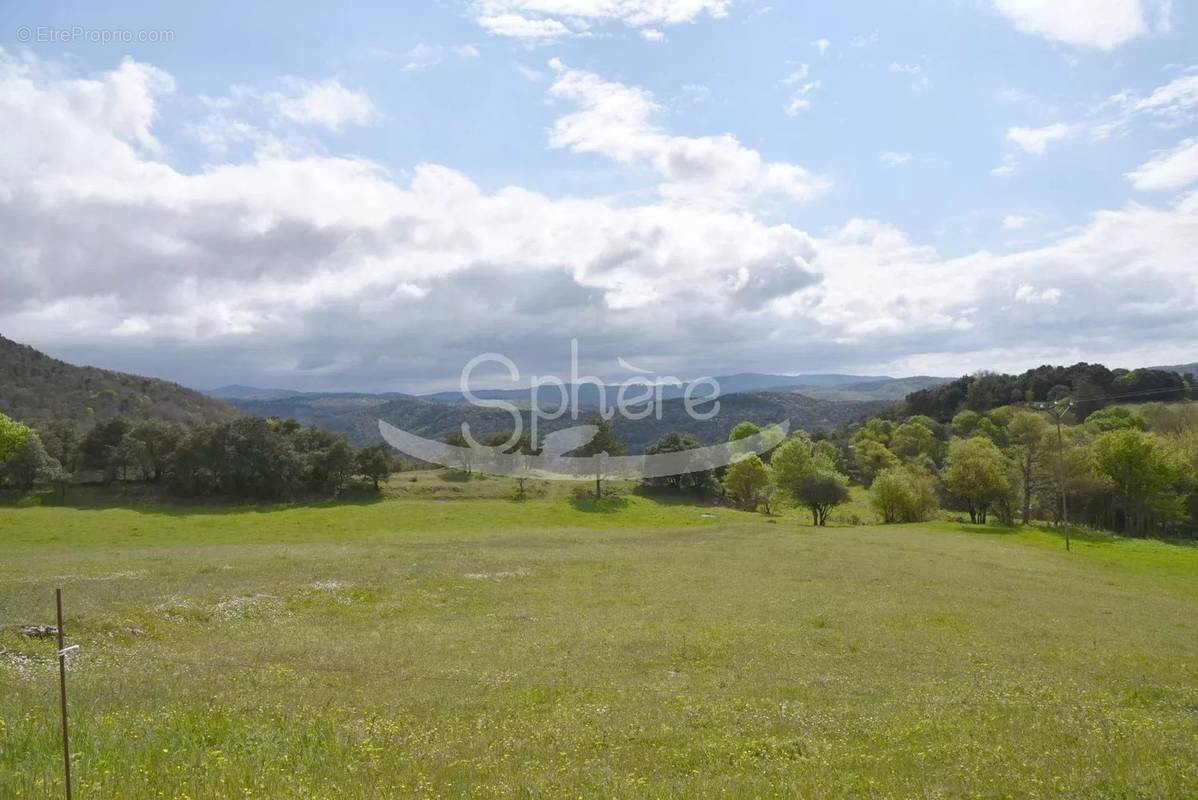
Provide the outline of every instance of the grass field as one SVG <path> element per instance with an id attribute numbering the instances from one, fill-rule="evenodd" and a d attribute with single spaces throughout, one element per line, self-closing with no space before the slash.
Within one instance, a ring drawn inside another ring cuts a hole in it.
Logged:
<path id="1" fill-rule="evenodd" d="M 1091 536 L 1066 554 L 1055 534 L 957 525 L 811 528 L 797 511 L 778 518 L 631 496 L 593 504 L 574 502 L 560 486 L 517 504 L 501 481 L 467 481 L 456 494 L 441 475 L 396 476 L 381 503 L 285 508 L 0 508 L 0 798 L 44 798 L 61 789 L 54 643 L 20 636 L 17 625 L 53 622 L 52 588 L 64 585 L 70 641 L 82 646 L 69 671 L 77 798 L 694 797 L 1198 797 L 1198 548 Z"/>

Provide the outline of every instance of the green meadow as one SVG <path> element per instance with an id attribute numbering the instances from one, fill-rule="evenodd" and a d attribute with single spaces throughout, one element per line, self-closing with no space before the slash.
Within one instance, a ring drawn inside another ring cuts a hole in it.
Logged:
<path id="1" fill-rule="evenodd" d="M 849 525 L 873 518 L 860 496 L 821 530 L 798 510 L 776 517 L 628 494 L 598 502 L 574 499 L 567 485 L 534 486 L 528 500 L 515 502 L 506 480 L 453 481 L 444 472 L 395 475 L 381 501 L 332 505 L 189 508 L 155 502 L 124 509 L 99 502 L 0 509 L 0 797 L 42 800 L 62 794 L 54 640 L 22 636 L 20 625 L 53 622 L 53 587 L 64 587 L 68 640 L 81 646 L 68 671 L 76 798 L 678 797 L 1181 798 L 1198 796 L 1198 548 L 1174 543 L 1080 534 L 1067 554 L 1055 532 L 938 523 L 904 526 Z"/>

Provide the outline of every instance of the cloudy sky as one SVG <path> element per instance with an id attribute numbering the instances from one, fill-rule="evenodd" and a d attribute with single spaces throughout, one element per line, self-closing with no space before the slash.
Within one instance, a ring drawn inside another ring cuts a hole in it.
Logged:
<path id="1" fill-rule="evenodd" d="M 1126 366 L 1198 360 L 1198 4 L 1176 0 L 966 0 L 813 3 L 758 0 L 440 0 L 371 4 L 327 18 L 274 2 L 215 5 L 144 3 L 4 3 L 0 25 L 0 333 L 70 360 L 160 376 L 202 388 L 236 382 L 307 389 L 432 389 L 455 385 L 464 362 L 482 351 L 504 352 L 527 374 L 563 373 L 576 336 L 586 369 L 608 379 L 628 377 L 615 360 L 681 377 L 742 371 L 951 374 L 1089 359 Z"/>

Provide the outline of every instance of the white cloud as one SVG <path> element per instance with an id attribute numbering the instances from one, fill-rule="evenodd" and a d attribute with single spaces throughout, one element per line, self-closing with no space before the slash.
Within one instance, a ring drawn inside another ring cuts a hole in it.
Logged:
<path id="1" fill-rule="evenodd" d="M 785 110 L 788 115 L 793 117 L 811 108 L 810 94 L 821 87 L 820 81 L 809 81 L 800 86 L 797 91 L 792 97 Z"/>
<path id="2" fill-rule="evenodd" d="M 645 39 L 652 42 L 662 42 L 666 40 L 666 35 L 660 30 L 652 28 L 649 28 L 641 30 L 640 35 Z"/>
<path id="3" fill-rule="evenodd" d="M 1064 138 L 1070 134 L 1070 127 L 1062 123 L 1057 123 L 1040 128 L 1016 127 L 1008 128 L 1006 136 L 1007 140 L 1017 145 L 1026 152 L 1031 154 L 1040 155 L 1046 152 L 1049 143 Z"/>
<path id="4" fill-rule="evenodd" d="M 649 93 L 639 88 L 605 80 L 594 73 L 570 69 L 554 58 L 549 65 L 559 72 L 550 94 L 579 104 L 580 110 L 559 118 L 553 125 L 550 141 L 553 146 L 581 153 L 599 153 L 624 164 L 647 163 L 666 179 L 660 190 L 673 200 L 704 204 L 730 204 L 765 193 L 779 192 L 796 200 L 809 200 L 829 189 L 829 181 L 793 163 L 765 161 L 757 151 L 744 147 L 732 134 L 698 137 L 671 136 L 653 125 L 650 118 L 659 108 Z"/>
<path id="5" fill-rule="evenodd" d="M 476 46 L 470 44 L 455 46 L 450 46 L 434 44 L 421 43 L 402 55 L 403 65 L 400 70 L 407 72 L 421 71 L 438 65 L 451 56 L 464 61 L 480 58 L 480 53 Z"/>
<path id="6" fill-rule="evenodd" d="M 1033 285 L 1025 283 L 1018 286 L 1014 294 L 1014 299 L 1018 302 L 1033 305 L 1056 305 L 1061 297 L 1061 290 L 1054 288 L 1048 288 L 1038 291 Z"/>
<path id="7" fill-rule="evenodd" d="M 831 46 L 831 41 L 825 38 L 821 38 L 813 41 L 811 44 L 818 50 L 821 55 L 825 54 Z"/>
<path id="8" fill-rule="evenodd" d="M 1158 30 L 1169 30 L 1172 3 L 1165 0 L 994 0 L 995 7 L 1013 23 L 1018 30 L 1074 46 L 1110 50 L 1149 33 L 1154 24 Z"/>
<path id="9" fill-rule="evenodd" d="M 1159 191 L 1180 189 L 1198 180 L 1198 139 L 1186 139 L 1172 150 L 1143 164 L 1135 170 L 1126 175 L 1136 189 L 1143 191 Z"/>
<path id="10" fill-rule="evenodd" d="M 1134 92 L 1124 91 L 1108 97 L 1094 113 L 1098 115 L 1109 116 L 1093 126 L 1093 133 L 1098 138 L 1104 138 L 1140 119 L 1145 119 L 1161 129 L 1174 129 L 1193 122 L 1198 114 L 1198 73 L 1181 76 L 1155 89 L 1148 96 L 1141 96 Z"/>
<path id="11" fill-rule="evenodd" d="M 530 39 L 551 39 L 584 33 L 593 25 L 616 22 L 635 28 L 654 28 L 658 26 L 691 22 L 705 13 L 716 19 L 726 16 L 732 0 L 476 0 L 472 8 L 475 20 L 490 32 L 499 35 Z"/>
<path id="12" fill-rule="evenodd" d="M 563 69 L 554 92 L 581 107 L 553 128 L 560 146 L 654 168 L 677 193 L 645 204 L 620 204 L 601 197 L 557 198 L 516 186 L 489 191 L 450 166 L 419 164 L 395 178 L 374 162 L 309 152 L 259 153 L 247 161 L 180 171 L 153 147 L 158 113 L 186 105 L 161 102 L 174 83 L 155 68 L 133 62 L 84 80 L 0 55 L 0 117 L 7 122 L 0 158 L 0 331 L 60 352 L 101 354 L 106 363 L 209 385 L 265 375 L 306 387 L 379 386 L 400 375 L 411 381 L 443 376 L 479 352 L 500 348 L 527 370 L 556 370 L 572 334 L 597 358 L 648 356 L 697 371 L 713 368 L 777 369 L 802 341 L 804 363 L 827 369 L 862 363 L 961 363 L 995 353 L 1006 359 L 1052 360 L 1039 342 L 1092 359 L 1193 345 L 1198 297 L 1198 192 L 1156 209 L 1138 204 L 1104 212 L 1044 247 L 1002 255 L 980 252 L 949 260 L 883 221 L 855 219 L 816 238 L 789 224 L 767 222 L 747 208 L 679 202 L 706 193 L 742 195 L 791 186 L 796 165 L 768 162 L 730 136 L 673 137 L 648 123 L 654 102 L 643 91 Z"/>
<path id="13" fill-rule="evenodd" d="M 879 159 L 882 163 L 893 166 L 905 164 L 911 161 L 912 156 L 909 152 L 884 151 L 879 154 Z"/>
<path id="14" fill-rule="evenodd" d="M 364 93 L 348 89 L 335 79 L 330 78 L 317 83 L 295 80 L 290 81 L 290 92 L 273 94 L 272 98 L 283 117 L 295 122 L 322 126 L 331 130 L 337 130 L 347 124 L 365 124 L 377 113 L 372 100 Z"/>
<path id="15" fill-rule="evenodd" d="M 1005 231 L 1015 231 L 1023 229 L 1031 220 L 1029 216 L 1011 214 L 1004 217 L 1002 221 L 1002 229 Z"/>
<path id="16" fill-rule="evenodd" d="M 1005 154 L 999 165 L 991 169 L 991 174 L 998 177 L 1008 177 L 1016 172 L 1017 166 L 1017 162 L 1014 156 L 1010 154 Z"/>
<path id="17" fill-rule="evenodd" d="M 877 44 L 880 40 L 880 33 L 876 30 L 868 34 L 859 35 L 850 40 L 850 46 L 857 48 L 867 47 Z"/>

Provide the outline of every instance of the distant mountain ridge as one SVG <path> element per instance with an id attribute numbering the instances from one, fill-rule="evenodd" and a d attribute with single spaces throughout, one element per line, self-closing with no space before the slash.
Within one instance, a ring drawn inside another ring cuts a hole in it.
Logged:
<path id="1" fill-rule="evenodd" d="M 793 391 L 841 388 L 854 395 L 853 400 L 900 399 L 905 393 L 947 382 L 952 379 L 921 376 L 909 378 L 844 374 L 826 374 L 792 375 L 757 373 L 740 373 L 713 378 L 719 385 L 721 395 L 757 391 Z M 209 395 L 234 402 L 310 398 L 357 397 L 374 397 L 387 400 L 412 397 L 435 402 L 452 403 L 467 402 L 462 391 L 444 391 L 415 395 L 403 393 L 333 392 L 303 392 L 297 390 L 234 385 L 205 391 Z M 501 399 L 526 408 L 531 398 L 529 387 L 512 389 L 484 388 L 473 389 L 472 394 L 481 399 Z M 599 405 L 599 388 L 590 382 L 578 385 L 578 402 L 580 406 L 593 408 Z M 560 399 L 560 389 L 555 386 L 541 386 L 537 392 L 538 404 L 543 408 L 555 407 Z M 663 399 L 681 398 L 691 381 L 684 381 L 682 385 L 662 385 L 661 392 Z M 603 389 L 608 404 L 614 403 L 620 388 L 619 384 L 606 384 Z M 705 396 L 710 393 L 709 385 L 705 382 L 695 390 L 694 396 Z M 891 384 L 903 388 L 902 393 L 884 391 Z M 574 385 L 567 385 L 568 396 L 573 397 Z M 640 389 L 630 389 L 628 394 L 639 393 Z M 846 399 L 830 396 L 825 399 Z"/>
<path id="2" fill-rule="evenodd" d="M 91 367 L 73 365 L 50 356 L 35 349 L 0 336 L 0 412 L 28 424 L 34 424 L 54 419 L 71 419 L 82 425 L 122 417 L 134 419 L 160 419 L 177 422 L 198 423 L 229 420 L 242 415 L 237 409 L 213 397 L 168 381 Z"/>
<path id="3" fill-rule="evenodd" d="M 514 422 L 508 412 L 466 404 L 406 397 L 386 402 L 358 401 L 359 405 L 327 397 L 320 402 L 303 403 L 294 398 L 237 402 L 237 406 L 251 415 L 293 417 L 300 422 L 345 435 L 357 446 L 379 442 L 378 423 L 379 419 L 426 438 L 442 440 L 468 422 L 473 435 L 480 436 L 511 431 Z M 690 432 L 706 443 L 725 441 L 733 426 L 744 419 L 763 426 L 789 419 L 793 428 L 810 430 L 831 429 L 881 410 L 885 402 L 844 402 L 813 399 L 796 392 L 758 392 L 737 392 L 720 397 L 720 413 L 710 420 L 698 420 L 687 414 L 684 401 L 679 397 L 663 401 L 661 420 L 652 415 L 642 420 L 629 420 L 617 414 L 612 421 L 613 428 L 633 453 L 639 453 L 670 430 Z M 541 434 L 583 423 L 592 412 L 581 408 L 578 421 L 566 414 L 557 420 L 541 422 Z M 527 408 L 520 413 L 524 430 L 529 430 L 529 413 Z"/>

